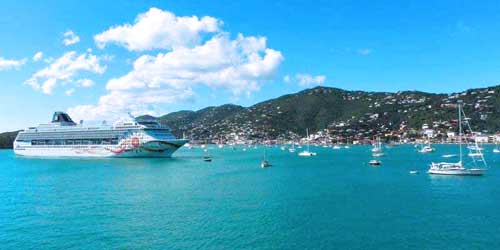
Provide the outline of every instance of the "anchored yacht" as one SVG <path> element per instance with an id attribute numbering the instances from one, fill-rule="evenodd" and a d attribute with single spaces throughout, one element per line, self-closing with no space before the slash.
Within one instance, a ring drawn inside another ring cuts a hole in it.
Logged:
<path id="1" fill-rule="evenodd" d="M 469 155 L 472 161 L 471 163 L 465 164 L 463 160 L 462 143 L 463 128 L 462 127 L 462 115 L 465 119 L 464 120 L 468 130 L 472 133 L 472 129 L 468 120 L 462 108 L 462 102 L 458 101 L 458 126 L 459 134 L 458 138 L 459 144 L 459 162 L 442 162 L 436 163 L 432 162 L 428 171 L 429 174 L 438 175 L 452 175 L 475 176 L 479 176 L 483 175 L 487 168 L 486 162 L 482 153 L 476 156 L 470 155 L 478 152 L 473 152 L 473 150 L 477 150 L 480 148 L 475 140 L 475 144 L 468 147 L 470 151 Z"/>
<path id="2" fill-rule="evenodd" d="M 14 142 L 14 151 L 17 155 L 35 157 L 171 157 L 174 152 L 189 141 L 182 139 L 176 139 L 167 127 L 154 120 L 140 120 L 132 119 L 129 121 L 119 121 L 112 125 L 103 124 L 95 126 L 90 126 L 84 125 L 82 121 L 78 125 L 71 119 L 69 115 L 63 112 L 55 112 L 53 116 L 52 122 L 35 127 L 31 127 L 19 132 Z"/>

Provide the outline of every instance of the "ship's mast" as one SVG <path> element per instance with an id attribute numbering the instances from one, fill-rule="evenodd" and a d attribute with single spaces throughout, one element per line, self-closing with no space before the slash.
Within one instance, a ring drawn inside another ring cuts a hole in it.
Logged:
<path id="1" fill-rule="evenodd" d="M 461 101 L 458 101 L 458 106 L 459 124 L 459 151 L 460 163 L 463 167 L 462 158 L 462 128 L 461 111 Z"/>

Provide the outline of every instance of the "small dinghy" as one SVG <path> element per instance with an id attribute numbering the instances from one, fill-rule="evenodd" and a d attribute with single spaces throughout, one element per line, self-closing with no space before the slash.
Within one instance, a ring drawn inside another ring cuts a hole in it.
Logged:
<path id="1" fill-rule="evenodd" d="M 371 160 L 370 159 L 369 164 L 373 166 L 377 166 L 381 165 L 381 161 L 377 160 L 373 159 L 375 160 Z"/>
<path id="2" fill-rule="evenodd" d="M 416 170 L 412 170 L 408 172 L 411 174 L 418 174 L 418 171 Z"/>
<path id="3" fill-rule="evenodd" d="M 271 165 L 267 160 L 263 160 L 261 163 L 261 168 L 266 168 L 271 166 Z"/>
<path id="4" fill-rule="evenodd" d="M 446 154 L 441 156 L 444 158 L 450 158 L 455 157 L 458 155 L 454 154 Z"/>

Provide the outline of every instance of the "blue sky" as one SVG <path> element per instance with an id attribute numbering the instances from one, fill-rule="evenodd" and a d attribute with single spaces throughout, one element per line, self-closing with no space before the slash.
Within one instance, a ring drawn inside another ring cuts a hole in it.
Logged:
<path id="1" fill-rule="evenodd" d="M 126 112 L 160 114 L 185 109 L 196 109 L 230 102 L 246 106 L 264 100 L 318 85 L 330 86 L 352 90 L 393 91 L 412 89 L 431 92 L 452 92 L 477 87 L 496 85 L 500 76 L 500 17 L 500 1 L 358 1 L 119 1 L 15 1 L 3 0 L 0 9 L 0 112 L 0 131 L 15 130 L 47 121 L 55 110 L 69 111 L 75 118 L 88 120 L 115 119 Z M 42 51 L 42 56 L 35 61 L 34 54 Z M 64 45 L 65 38 L 72 44 Z"/>

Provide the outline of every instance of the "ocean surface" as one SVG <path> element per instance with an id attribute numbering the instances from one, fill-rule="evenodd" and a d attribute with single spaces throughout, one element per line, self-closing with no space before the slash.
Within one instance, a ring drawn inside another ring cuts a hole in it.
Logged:
<path id="1" fill-rule="evenodd" d="M 259 165 L 263 155 L 263 147 L 246 149 L 210 148 L 213 162 L 203 162 L 203 150 L 182 148 L 170 159 L 33 159 L 16 157 L 11 150 L 0 150 L 0 249 L 301 249 L 500 249 L 500 154 L 492 154 L 492 147 L 486 146 L 486 157 L 489 167 L 484 177 L 430 176 L 425 173 L 430 162 L 447 160 L 440 155 L 456 153 L 456 147 L 449 145 L 435 145 L 437 152 L 430 154 L 418 154 L 411 145 L 385 149 L 382 166 L 372 167 L 367 164 L 371 158 L 369 146 L 354 146 L 349 149 L 311 148 L 319 154 L 310 158 L 303 158 L 277 147 L 267 148 L 267 155 L 273 166 L 262 170 Z M 419 170 L 420 174 L 410 175 L 409 170 Z"/>

